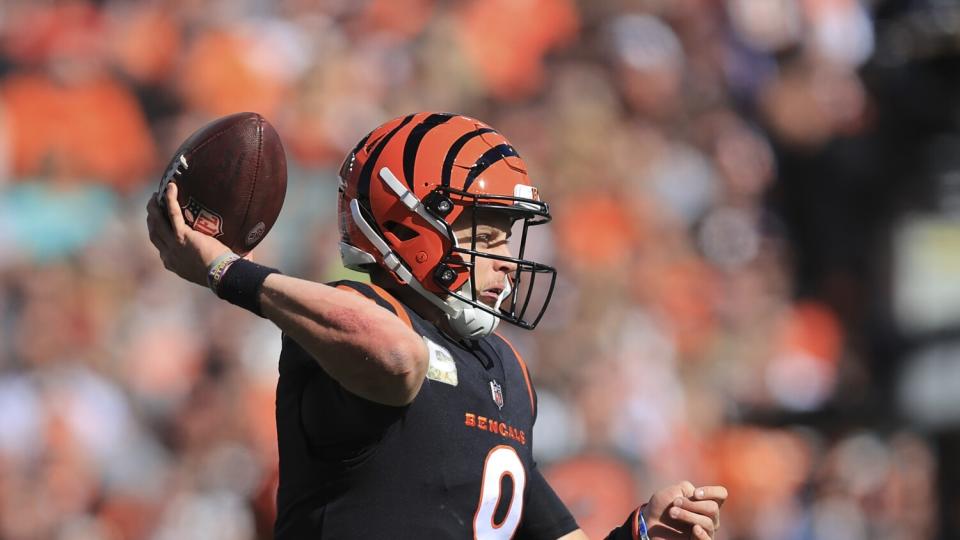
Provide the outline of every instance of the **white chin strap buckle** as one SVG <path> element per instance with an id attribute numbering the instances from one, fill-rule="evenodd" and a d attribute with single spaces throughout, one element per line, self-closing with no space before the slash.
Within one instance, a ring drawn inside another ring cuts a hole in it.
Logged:
<path id="1" fill-rule="evenodd" d="M 464 306 L 453 316 L 448 315 L 448 320 L 453 330 L 460 336 L 467 339 L 478 339 L 489 335 L 497 328 L 500 318 L 486 311 L 463 302 L 458 299 L 454 299 L 453 301 Z"/>
<path id="2" fill-rule="evenodd" d="M 493 309 L 499 311 L 502 303 L 505 300 L 509 297 L 512 291 L 512 285 L 511 287 L 509 276 L 504 276 L 504 286 L 502 291 L 499 295 Z"/>

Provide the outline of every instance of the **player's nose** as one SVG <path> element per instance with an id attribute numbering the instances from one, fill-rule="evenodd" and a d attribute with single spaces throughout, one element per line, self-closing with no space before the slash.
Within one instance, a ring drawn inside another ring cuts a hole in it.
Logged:
<path id="1" fill-rule="evenodd" d="M 516 271 L 517 265 L 512 261 L 500 259 L 493 259 L 493 266 L 495 271 L 507 275 L 511 275 Z M 497 250 L 496 249 L 494 254 L 503 257 L 511 257 L 510 250 L 504 246 Z"/>

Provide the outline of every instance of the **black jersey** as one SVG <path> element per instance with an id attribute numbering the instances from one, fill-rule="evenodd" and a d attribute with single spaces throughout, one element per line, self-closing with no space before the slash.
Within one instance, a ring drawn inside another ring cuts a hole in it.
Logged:
<path id="1" fill-rule="evenodd" d="M 381 289 L 357 282 L 338 282 L 336 286 L 355 290 L 397 314 L 424 338 L 431 356 L 427 376 L 416 398 L 406 407 L 392 407 L 372 402 L 350 393 L 331 377 L 292 338 L 284 337 L 277 394 L 277 422 L 280 460 L 280 479 L 276 539 L 381 538 L 449 539 L 458 538 L 556 538 L 577 529 L 576 523 L 536 469 L 531 450 L 537 400 L 525 364 L 509 343 L 497 335 L 470 342 L 454 341 Z"/>

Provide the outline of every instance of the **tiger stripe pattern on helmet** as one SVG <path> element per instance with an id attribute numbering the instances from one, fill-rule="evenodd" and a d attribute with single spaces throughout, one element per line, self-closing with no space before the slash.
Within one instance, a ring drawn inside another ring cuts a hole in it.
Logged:
<path id="1" fill-rule="evenodd" d="M 514 146 L 498 131 L 476 119 L 444 112 L 422 112 L 395 118 L 374 129 L 356 145 L 342 166 L 339 211 L 341 234 L 341 251 L 348 268 L 369 272 L 372 263 L 385 268 L 401 283 L 417 282 L 424 292 L 445 299 L 456 294 L 464 303 L 502 318 L 503 313 L 477 302 L 476 294 L 460 290 L 470 281 L 475 258 L 492 256 L 476 251 L 476 242 L 461 247 L 453 232 L 454 223 L 468 212 L 475 224 L 477 210 L 509 211 L 512 222 L 524 225 L 518 257 L 507 257 L 518 269 L 511 279 L 519 285 L 522 273 L 531 285 L 537 274 L 550 274 L 551 289 L 556 270 L 534 261 L 521 260 L 527 227 L 550 221 L 549 207 L 539 199 L 538 190 L 530 184 L 525 164 Z M 517 304 L 510 300 L 511 310 L 522 312 L 506 320 L 531 328 L 542 313 L 541 308 L 532 322 L 522 320 L 525 303 Z M 397 260 L 402 264 L 404 278 L 400 278 Z"/>
<path id="2" fill-rule="evenodd" d="M 487 133 L 497 133 L 494 129 L 487 127 L 468 132 L 464 134 L 451 145 L 447 153 L 443 164 L 441 180 L 441 184 L 446 187 L 450 186 L 452 170 L 457 156 L 462 149 L 468 142 L 474 138 L 479 137 Z"/>
<path id="3" fill-rule="evenodd" d="M 358 188 L 358 194 L 363 198 L 368 198 L 371 179 L 374 168 L 381 153 L 393 137 L 416 116 L 412 114 L 405 117 L 400 124 L 380 139 L 371 143 L 376 145 L 371 153 L 369 150 L 370 146 L 366 147 L 370 153 L 360 173 Z"/>
<path id="4" fill-rule="evenodd" d="M 447 113 L 439 113 L 431 115 L 413 129 L 404 146 L 403 155 L 403 177 L 411 189 L 414 189 L 413 182 L 414 172 L 416 160 L 420 146 L 425 135 L 432 129 L 450 120 L 454 115 Z"/>
<path id="5" fill-rule="evenodd" d="M 501 144 L 488 150 L 482 155 L 477 160 L 469 172 L 464 182 L 464 191 L 468 190 L 476 178 L 492 165 L 501 160 L 511 156 L 516 157 L 520 156 L 510 144 Z"/>

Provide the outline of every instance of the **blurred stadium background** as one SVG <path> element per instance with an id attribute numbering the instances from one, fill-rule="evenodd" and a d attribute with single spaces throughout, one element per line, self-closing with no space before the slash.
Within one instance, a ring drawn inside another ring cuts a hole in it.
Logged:
<path id="1" fill-rule="evenodd" d="M 960 155 L 960 4 L 954 0 L 279 0 L 73 1 L 3 0 L 0 4 L 0 539 L 269 539 L 276 477 L 273 395 L 280 336 L 275 328 L 166 273 L 146 237 L 144 205 L 171 153 L 186 135 L 216 116 L 243 110 L 259 111 L 279 129 L 287 147 L 291 176 L 285 209 L 256 257 L 294 275 L 323 281 L 340 277 L 335 219 L 336 170 L 343 155 L 365 132 L 388 118 L 417 109 L 471 114 L 497 127 L 516 144 L 554 211 L 554 225 L 535 247 L 562 275 L 551 311 L 534 334 L 504 329 L 530 363 L 542 404 L 536 437 L 539 460 L 588 533 L 599 539 L 655 488 L 680 479 L 726 484 L 732 492 L 719 538 L 777 540 L 960 539 Z"/>

